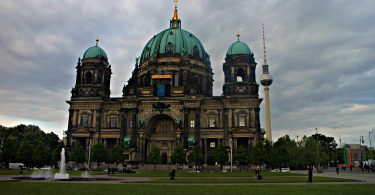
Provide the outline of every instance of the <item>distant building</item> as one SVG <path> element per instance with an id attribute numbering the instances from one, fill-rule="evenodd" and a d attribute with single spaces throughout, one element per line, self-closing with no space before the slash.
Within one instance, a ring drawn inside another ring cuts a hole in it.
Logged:
<path id="1" fill-rule="evenodd" d="M 358 144 L 347 144 L 344 146 L 350 148 L 350 150 L 352 161 L 353 163 L 363 161 L 367 160 L 366 159 L 366 150 L 367 146 Z"/>
<path id="2" fill-rule="evenodd" d="M 176 147 L 182 147 L 188 151 L 193 147 L 201 147 L 205 163 L 213 165 L 216 150 L 219 144 L 229 145 L 229 141 L 232 137 L 234 152 L 242 145 L 248 152 L 248 157 L 252 156 L 252 149 L 263 135 L 261 131 L 259 115 L 262 100 L 258 94 L 259 85 L 256 80 L 256 65 L 254 54 L 247 45 L 238 39 L 228 47 L 223 66 L 225 81 L 223 88 L 223 96 L 213 96 L 212 92 L 213 82 L 213 73 L 209 55 L 198 38 L 191 33 L 181 28 L 181 22 L 175 6 L 174 14 L 170 22 L 170 27 L 153 36 L 146 44 L 140 56 L 136 61 L 131 77 L 123 88 L 123 97 L 110 97 L 110 84 L 112 71 L 106 52 L 97 44 L 87 49 L 77 64 L 76 84 L 72 90 L 71 99 L 66 102 L 70 105 L 67 138 L 67 148 L 79 143 L 86 149 L 90 146 L 101 143 L 110 149 L 115 145 L 121 145 L 125 148 L 127 161 L 146 162 L 151 149 L 154 145 L 160 149 L 163 163 L 169 163 L 171 155 Z M 131 67 L 123 67 L 130 71 Z"/>

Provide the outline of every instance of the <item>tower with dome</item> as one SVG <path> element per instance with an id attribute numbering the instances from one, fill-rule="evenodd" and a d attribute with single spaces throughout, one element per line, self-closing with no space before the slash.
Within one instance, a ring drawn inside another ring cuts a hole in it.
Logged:
<path id="1" fill-rule="evenodd" d="M 70 105 L 67 135 L 67 147 L 71 149 L 76 144 L 82 145 L 88 157 L 89 153 L 88 148 L 97 144 L 102 144 L 110 150 L 117 145 L 123 147 L 126 161 L 134 163 L 146 163 L 152 147 L 157 147 L 160 151 L 163 164 L 171 163 L 171 157 L 175 149 L 181 147 L 188 153 L 195 147 L 199 147 L 202 152 L 205 164 L 215 164 L 215 154 L 220 143 L 227 147 L 231 142 L 234 152 L 241 147 L 245 148 L 250 159 L 253 148 L 263 136 L 261 132 L 259 114 L 262 100 L 258 94 L 259 85 L 256 81 L 256 65 L 254 55 L 249 46 L 240 40 L 240 34 L 236 41 L 228 47 L 223 66 L 225 81 L 223 88 L 223 96 L 214 96 L 212 91 L 213 85 L 213 73 L 210 60 L 210 56 L 197 36 L 190 32 L 181 28 L 181 20 L 178 15 L 177 3 L 175 4 L 174 13 L 170 21 L 170 27 L 153 36 L 145 45 L 135 65 L 131 75 L 124 87 L 122 97 L 110 97 L 111 66 L 106 53 L 100 46 L 98 38 L 95 45 L 86 50 L 76 67 L 77 71 L 76 83 L 72 90 L 71 99 L 66 102 Z"/>

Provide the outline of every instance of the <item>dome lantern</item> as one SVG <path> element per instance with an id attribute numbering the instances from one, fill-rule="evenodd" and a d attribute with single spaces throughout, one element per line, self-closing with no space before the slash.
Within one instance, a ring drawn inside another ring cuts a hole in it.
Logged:
<path id="1" fill-rule="evenodd" d="M 177 8 L 178 4 L 178 0 L 174 0 L 174 14 L 170 21 L 170 28 L 181 28 L 181 21 L 178 16 L 178 10 Z"/>

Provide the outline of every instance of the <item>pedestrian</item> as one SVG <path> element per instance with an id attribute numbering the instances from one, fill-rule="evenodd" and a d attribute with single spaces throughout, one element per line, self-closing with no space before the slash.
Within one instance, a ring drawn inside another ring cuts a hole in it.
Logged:
<path id="1" fill-rule="evenodd" d="M 339 174 L 339 166 L 337 164 L 336 168 L 336 172 L 338 176 Z"/>
<path id="2" fill-rule="evenodd" d="M 19 169 L 20 169 L 19 174 L 22 175 L 23 173 L 23 168 L 25 168 L 21 165 L 20 164 Z"/>
<path id="3" fill-rule="evenodd" d="M 312 184 L 310 183 L 312 183 L 312 179 L 313 175 L 312 172 L 312 168 L 310 165 L 308 168 L 308 183 Z"/>
<path id="4" fill-rule="evenodd" d="M 351 164 L 350 166 L 350 172 L 352 172 L 352 170 L 353 166 Z"/>
<path id="5" fill-rule="evenodd" d="M 169 173 L 170 179 L 170 180 L 174 180 L 175 178 L 175 169 L 174 169 Z"/>

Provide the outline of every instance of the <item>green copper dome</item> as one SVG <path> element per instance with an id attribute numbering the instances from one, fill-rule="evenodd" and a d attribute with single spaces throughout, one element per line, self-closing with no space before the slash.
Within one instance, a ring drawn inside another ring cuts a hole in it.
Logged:
<path id="1" fill-rule="evenodd" d="M 83 59 L 94 58 L 102 59 L 103 58 L 104 60 L 108 60 L 107 56 L 104 50 L 98 46 L 97 45 L 89 48 L 84 52 Z"/>
<path id="2" fill-rule="evenodd" d="M 159 33 L 150 39 L 144 48 L 142 52 L 141 59 L 141 63 L 146 60 L 154 57 L 171 56 L 177 56 L 195 58 L 202 60 L 206 64 L 210 65 L 209 55 L 206 52 L 201 42 L 196 36 L 189 32 L 184 30 L 179 27 L 174 28 L 170 28 L 163 31 Z"/>
<path id="3" fill-rule="evenodd" d="M 250 49 L 247 44 L 244 43 L 238 40 L 239 41 L 234 42 L 229 48 L 227 52 L 227 55 L 233 55 L 242 54 L 251 55 L 252 53 Z"/>

